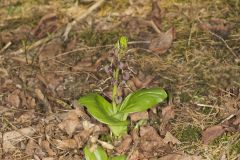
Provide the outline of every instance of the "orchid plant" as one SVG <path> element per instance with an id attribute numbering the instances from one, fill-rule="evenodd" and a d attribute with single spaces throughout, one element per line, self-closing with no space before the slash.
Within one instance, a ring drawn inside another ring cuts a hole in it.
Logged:
<path id="1" fill-rule="evenodd" d="M 158 104 L 163 101 L 167 98 L 167 94 L 164 89 L 159 88 L 141 89 L 131 93 L 121 102 L 117 102 L 118 96 L 118 90 L 120 83 L 119 84 L 120 78 L 121 62 L 126 53 L 128 45 L 127 38 L 123 36 L 119 39 L 114 48 L 115 62 L 117 64 L 111 64 L 113 69 L 112 76 L 113 80 L 112 91 L 112 98 L 111 102 L 108 101 L 102 96 L 98 93 L 91 93 L 84 96 L 79 99 L 79 104 L 86 107 L 88 112 L 97 120 L 102 123 L 107 124 L 114 136 L 119 137 L 127 133 L 128 126 L 129 122 L 127 119 L 129 114 L 131 113 L 144 111 Z"/>

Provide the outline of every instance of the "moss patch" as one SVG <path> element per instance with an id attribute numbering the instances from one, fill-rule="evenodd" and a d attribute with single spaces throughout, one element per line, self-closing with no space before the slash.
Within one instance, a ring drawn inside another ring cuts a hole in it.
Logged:
<path id="1" fill-rule="evenodd" d="M 199 140 L 201 135 L 201 129 L 195 126 L 192 126 L 190 125 L 180 131 L 175 134 L 177 134 L 177 138 L 182 142 L 195 142 Z"/>

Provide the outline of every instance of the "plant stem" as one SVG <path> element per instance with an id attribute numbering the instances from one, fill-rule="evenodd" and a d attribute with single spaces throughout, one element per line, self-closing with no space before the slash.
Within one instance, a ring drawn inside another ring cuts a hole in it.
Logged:
<path id="1" fill-rule="evenodd" d="M 119 67 L 117 66 L 113 73 L 113 77 L 114 81 L 112 95 L 112 104 L 114 113 L 118 112 L 117 111 L 117 106 L 116 99 L 118 90 L 118 86 L 119 72 Z"/>
<path id="2" fill-rule="evenodd" d="M 113 72 L 113 82 L 112 99 L 112 104 L 114 113 L 116 113 L 118 109 L 117 108 L 117 104 L 116 99 L 118 95 L 119 78 L 120 64 L 122 58 L 125 54 L 125 51 L 127 47 L 127 41 L 126 37 L 121 37 L 117 43 L 116 42 L 115 49 L 115 53 L 116 61 L 113 61 L 117 64 L 115 64 L 115 68 Z"/>

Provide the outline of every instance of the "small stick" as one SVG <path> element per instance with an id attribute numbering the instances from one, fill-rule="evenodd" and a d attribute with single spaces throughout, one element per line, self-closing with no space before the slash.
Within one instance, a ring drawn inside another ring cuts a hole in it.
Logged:
<path id="1" fill-rule="evenodd" d="M 13 42 L 8 42 L 0 51 L 0 53 L 3 53 L 12 43 Z"/>

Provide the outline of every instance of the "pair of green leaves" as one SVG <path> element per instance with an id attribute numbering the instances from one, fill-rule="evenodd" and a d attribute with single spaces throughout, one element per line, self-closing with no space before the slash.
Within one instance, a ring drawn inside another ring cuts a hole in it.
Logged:
<path id="1" fill-rule="evenodd" d="M 127 121 L 127 117 L 129 113 L 139 112 L 144 111 L 156 105 L 161 102 L 165 99 L 167 98 L 167 94 L 163 89 L 159 88 L 154 88 L 150 89 L 142 89 L 132 93 L 127 96 L 122 103 L 118 106 L 117 111 L 114 112 L 112 104 L 108 102 L 105 98 L 100 95 L 96 93 L 92 93 L 80 98 L 79 101 L 80 105 L 82 105 L 86 107 L 88 112 L 96 119 L 101 122 L 108 125 L 113 133 L 117 136 L 121 136 L 123 134 L 127 132 L 127 126 L 129 122 Z"/>
<path id="2" fill-rule="evenodd" d="M 84 149 L 85 159 L 88 160 L 126 160 L 126 156 L 122 155 L 121 156 L 117 156 L 110 158 L 108 156 L 102 147 L 98 146 L 97 147 L 94 151 L 90 151 L 89 147 L 87 145 Z"/>

